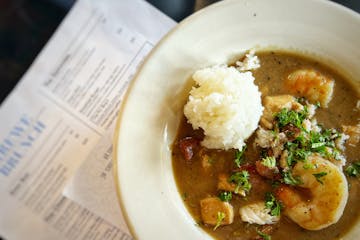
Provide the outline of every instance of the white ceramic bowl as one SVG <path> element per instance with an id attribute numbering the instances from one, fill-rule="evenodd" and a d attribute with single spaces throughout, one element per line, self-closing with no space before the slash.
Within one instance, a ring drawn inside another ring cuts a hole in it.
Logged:
<path id="1" fill-rule="evenodd" d="M 354 12 L 329 1 L 310 0 L 229 0 L 218 3 L 196 13 L 183 21 L 160 42 L 151 53 L 133 81 L 120 112 L 119 120 L 115 138 L 115 175 L 120 203 L 131 232 L 138 239 L 162 239 L 166 240 L 185 239 L 211 239 L 211 237 L 197 226 L 185 207 L 178 192 L 173 175 L 171 155 L 171 148 L 190 86 L 189 78 L 196 69 L 227 62 L 249 48 L 276 47 L 305 51 L 326 59 L 355 81 L 358 90 L 360 85 L 360 15 Z M 345 239 L 356 239 L 355 235 L 360 232 L 360 226 L 356 226 Z"/>

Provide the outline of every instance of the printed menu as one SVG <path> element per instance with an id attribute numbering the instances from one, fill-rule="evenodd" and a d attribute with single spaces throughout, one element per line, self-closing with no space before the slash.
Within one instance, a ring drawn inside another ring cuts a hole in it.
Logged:
<path id="1" fill-rule="evenodd" d="M 143 0 L 106 0 L 102 1 L 90 0 L 78 0 L 63 22 L 16 87 L 2 104 L 0 110 L 1 123 L 0 128 L 0 191 L 2 196 L 0 204 L 0 235 L 7 239 L 132 239 L 120 217 L 116 220 L 99 215 L 63 194 L 64 189 L 79 167 L 87 159 L 93 157 L 99 146 L 103 146 L 111 152 L 111 137 L 121 101 L 129 83 L 146 56 L 160 39 L 165 34 L 175 25 L 173 21 Z M 113 212 L 122 215 L 116 204 Z M 108 174 L 105 168 L 102 178 L 106 179 Z"/>

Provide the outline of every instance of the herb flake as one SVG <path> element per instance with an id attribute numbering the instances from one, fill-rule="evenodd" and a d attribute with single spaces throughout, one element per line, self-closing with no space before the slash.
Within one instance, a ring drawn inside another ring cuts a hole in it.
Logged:
<path id="1" fill-rule="evenodd" d="M 265 233 L 258 230 L 257 229 L 257 234 L 264 240 L 271 240 L 271 236 Z"/>
<path id="2" fill-rule="evenodd" d="M 243 171 L 232 174 L 229 179 L 229 182 L 231 182 L 236 184 L 235 193 L 239 193 L 240 188 L 246 192 L 249 192 L 251 188 L 251 183 L 249 182 L 249 178 L 250 176 L 248 172 L 249 171 L 244 170 Z"/>
<path id="3" fill-rule="evenodd" d="M 244 156 L 245 158 L 244 154 L 247 147 L 246 144 L 242 149 L 241 151 L 237 149 L 235 152 L 235 157 L 234 161 L 236 166 L 237 166 L 239 169 L 241 165 L 244 160 Z"/>
<path id="4" fill-rule="evenodd" d="M 278 202 L 273 194 L 269 192 L 268 191 L 265 195 L 265 207 L 270 210 L 270 215 L 275 216 L 280 216 L 281 209 L 281 205 L 280 202 Z"/>
<path id="5" fill-rule="evenodd" d="M 275 157 L 271 156 L 272 157 L 268 156 L 264 158 L 263 158 L 261 162 L 262 164 L 263 165 L 269 168 L 273 168 L 276 167 L 276 161 Z"/>
<path id="6" fill-rule="evenodd" d="M 226 202 L 230 202 L 232 198 L 232 193 L 227 191 L 222 191 L 224 192 L 221 192 L 218 196 L 221 201 Z"/>
<path id="7" fill-rule="evenodd" d="M 302 183 L 301 179 L 297 176 L 293 176 L 291 171 L 285 171 L 287 172 L 283 172 L 283 179 L 285 183 L 286 184 L 294 186 L 302 184 Z"/>
<path id="8" fill-rule="evenodd" d="M 221 224 L 224 219 L 225 219 L 226 215 L 224 212 L 217 212 L 217 219 L 216 224 L 213 229 L 215 231 Z"/>
<path id="9" fill-rule="evenodd" d="M 308 114 L 307 108 L 305 106 L 304 109 L 298 112 L 284 108 L 274 116 L 277 121 L 279 129 L 289 124 L 291 124 L 295 126 L 295 127 L 302 128 L 302 123 L 307 116 Z"/>
<path id="10" fill-rule="evenodd" d="M 358 162 L 351 163 L 345 170 L 345 172 L 348 176 L 352 177 L 356 177 L 360 176 L 360 161 L 356 161 Z"/>
<path id="11" fill-rule="evenodd" d="M 323 182 L 321 178 L 327 175 L 327 173 L 325 172 L 321 172 L 317 173 L 313 174 L 313 175 L 319 183 L 323 184 Z"/>

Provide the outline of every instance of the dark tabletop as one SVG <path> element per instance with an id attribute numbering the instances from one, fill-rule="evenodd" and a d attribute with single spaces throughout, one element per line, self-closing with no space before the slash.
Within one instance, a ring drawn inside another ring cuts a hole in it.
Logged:
<path id="1" fill-rule="evenodd" d="M 0 96 L 0 103 L 4 99 L 13 88 L 24 73 L 60 23 L 75 1 L 73 0 L 0 0 L 0 77 L 1 81 Z M 190 14 L 195 10 L 217 1 L 218 0 L 147 0 L 160 9 L 175 20 L 178 21 Z M 359 12 L 360 12 L 360 0 L 334 0 Z"/>
<path id="2" fill-rule="evenodd" d="M 1 103 L 13 88 L 51 36 L 76 0 L 0 0 L 0 78 L 1 82 L 0 93 L 0 101 Z M 194 11 L 218 0 L 147 0 L 175 20 L 179 21 L 190 14 Z M 334 0 L 358 12 L 360 12 L 360 0 Z"/>

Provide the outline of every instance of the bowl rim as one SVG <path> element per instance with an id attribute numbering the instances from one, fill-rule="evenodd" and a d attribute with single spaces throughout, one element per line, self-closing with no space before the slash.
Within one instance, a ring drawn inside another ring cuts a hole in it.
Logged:
<path id="1" fill-rule="evenodd" d="M 113 141 L 114 150 L 112 156 L 113 169 L 113 173 L 115 184 L 115 188 L 117 199 L 127 226 L 131 234 L 135 239 L 140 239 L 135 228 L 131 222 L 123 200 L 123 193 L 120 186 L 119 181 L 118 160 L 118 150 L 119 138 L 120 130 L 124 114 L 126 104 L 130 94 L 133 90 L 135 82 L 137 81 L 142 74 L 145 67 L 154 54 L 155 55 L 158 51 L 173 35 L 184 27 L 186 27 L 198 18 L 204 17 L 203 15 L 207 14 L 211 11 L 215 11 L 219 8 L 239 2 L 239 0 L 222 0 L 209 5 L 190 15 L 180 22 L 174 27 L 159 41 L 145 58 L 138 70 L 135 74 L 126 91 L 123 97 L 119 110 L 114 130 Z M 360 23 L 360 13 L 357 12 L 337 2 L 326 0 L 302 0 L 302 2 L 306 2 L 320 3 L 331 7 L 337 10 L 345 13 L 351 15 L 351 17 L 358 18 Z M 263 2 L 267 2 L 266 0 Z"/>

